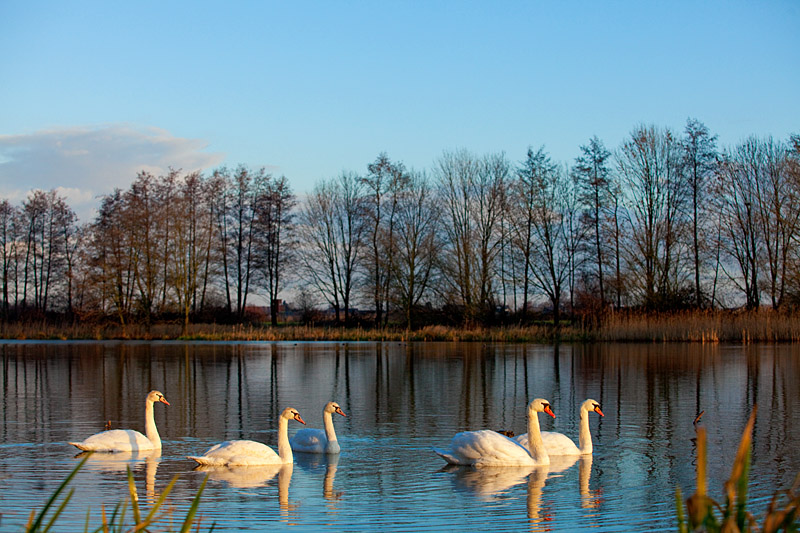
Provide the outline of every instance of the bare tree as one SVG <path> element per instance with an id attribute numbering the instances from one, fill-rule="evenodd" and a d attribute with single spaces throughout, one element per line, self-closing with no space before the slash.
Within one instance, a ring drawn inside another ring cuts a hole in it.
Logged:
<path id="1" fill-rule="evenodd" d="M 299 251 L 305 276 L 320 292 L 334 309 L 337 322 L 341 321 L 341 313 L 343 307 L 345 323 L 349 321 L 351 300 L 356 274 L 362 258 L 364 244 L 363 185 L 359 177 L 353 173 L 343 172 L 338 178 L 317 184 L 300 211 L 298 225 Z"/>
<path id="2" fill-rule="evenodd" d="M 66 250 L 64 227 L 74 223 L 74 213 L 67 205 L 65 199 L 59 196 L 55 190 L 48 191 L 34 190 L 25 201 L 21 213 L 25 231 L 24 246 L 25 258 L 23 270 L 22 305 L 26 308 L 30 303 L 35 311 L 43 313 L 57 309 L 60 305 L 54 305 L 52 300 L 63 303 L 67 289 L 65 256 Z M 33 298 L 29 300 L 29 290 Z"/>
<path id="3" fill-rule="evenodd" d="M 198 171 L 180 178 L 170 211 L 175 216 L 171 224 L 172 229 L 169 250 L 170 260 L 168 265 L 167 276 L 176 298 L 176 305 L 183 318 L 183 331 L 187 334 L 191 311 L 196 311 L 196 300 L 201 277 L 201 270 L 208 260 L 206 256 L 209 252 L 208 242 L 211 236 L 207 234 L 211 225 L 207 220 L 209 212 L 205 207 L 207 200 L 207 193 L 202 176 Z"/>
<path id="4" fill-rule="evenodd" d="M 626 292 L 623 287 L 624 283 L 622 269 L 622 234 L 623 230 L 622 199 L 621 185 L 618 180 L 613 180 L 611 187 L 612 192 L 609 210 L 609 220 L 606 222 L 609 228 L 610 240 L 610 247 L 613 251 L 614 279 L 615 298 L 616 308 L 620 309 L 622 306 L 623 293 Z"/>
<path id="5" fill-rule="evenodd" d="M 89 256 L 92 262 L 94 280 L 100 288 L 98 299 L 101 311 L 115 313 L 124 328 L 130 315 L 132 296 L 134 291 L 136 270 L 134 266 L 134 238 L 129 222 L 124 213 L 124 203 L 122 190 L 116 189 L 113 193 L 102 198 L 98 214 L 91 227 L 90 248 Z"/>
<path id="6" fill-rule="evenodd" d="M 437 226 L 439 219 L 439 213 L 435 204 L 435 193 L 425 173 L 411 171 L 408 175 L 407 187 L 400 193 L 397 204 L 396 217 L 396 244 L 389 258 L 389 264 L 392 271 L 394 300 L 403 311 L 406 324 L 410 330 L 414 327 L 414 309 L 429 290 L 439 249 Z"/>
<path id="7" fill-rule="evenodd" d="M 42 252 L 44 248 L 42 241 L 45 226 L 44 221 L 46 206 L 45 192 L 37 190 L 32 192 L 23 204 L 24 223 L 26 228 L 25 243 L 25 258 L 23 270 L 22 293 L 22 309 L 26 310 L 30 302 L 28 293 L 29 289 L 33 292 L 33 308 L 39 311 L 41 286 L 39 282 L 40 267 L 43 262 Z"/>
<path id="8" fill-rule="evenodd" d="M 788 146 L 769 137 L 761 142 L 762 159 L 764 168 L 760 174 L 763 178 L 763 186 L 759 187 L 759 217 L 765 239 L 768 279 L 769 283 L 767 288 L 773 309 L 783 305 L 786 294 L 787 273 L 790 268 L 790 251 L 793 247 L 793 242 L 797 239 L 800 226 L 800 198 L 796 185 L 790 178 L 790 160 Z"/>
<path id="9" fill-rule="evenodd" d="M 368 174 L 362 179 L 368 191 L 364 202 L 365 214 L 369 222 L 367 239 L 370 244 L 368 248 L 367 270 L 375 308 L 375 325 L 379 327 L 388 321 L 388 305 L 392 271 L 388 261 L 394 255 L 395 237 L 395 216 L 397 208 L 398 196 L 408 180 L 404 166 L 400 163 L 391 162 L 386 153 L 381 153 L 374 162 L 368 165 Z"/>
<path id="10" fill-rule="evenodd" d="M 495 260 L 501 249 L 499 225 L 504 204 L 504 197 L 510 166 L 503 154 L 489 155 L 479 160 L 464 150 L 457 152 L 445 152 L 437 163 L 436 172 L 443 209 L 443 252 L 441 259 L 444 280 L 449 286 L 448 294 L 457 298 L 456 303 L 463 306 L 467 325 L 473 323 L 482 315 L 493 311 L 494 298 L 492 281 L 495 273 Z"/>
<path id="11" fill-rule="evenodd" d="M 682 141 L 683 153 L 683 167 L 691 198 L 691 213 L 690 211 L 692 241 L 691 245 L 693 258 L 695 305 L 699 308 L 704 307 L 704 292 L 701 286 L 702 258 L 705 252 L 703 243 L 711 241 L 706 234 L 710 229 L 706 219 L 710 211 L 706 208 L 709 191 L 709 181 L 715 170 L 717 157 L 716 142 L 716 136 L 712 136 L 705 125 L 694 119 L 688 119 L 684 132 L 684 137 Z"/>
<path id="12" fill-rule="evenodd" d="M 20 223 L 22 215 L 20 209 L 14 206 L 4 198 L 0 203 L 0 250 L 2 282 L 2 316 L 6 318 L 10 315 L 12 302 L 16 308 L 18 296 L 18 279 L 21 245 L 21 238 Z"/>
<path id="13" fill-rule="evenodd" d="M 758 186 L 754 175 L 751 171 L 756 149 L 756 143 L 749 142 L 739 146 L 734 152 L 726 151 L 722 156 L 718 169 L 715 196 L 720 214 L 720 226 L 722 233 L 720 241 L 726 255 L 738 272 L 732 272 L 730 267 L 724 269 L 728 277 L 744 294 L 746 307 L 753 310 L 760 305 L 759 277 L 760 273 L 760 258 L 763 253 L 764 245 L 757 220 Z"/>
<path id="14" fill-rule="evenodd" d="M 638 274 L 634 280 L 641 292 L 642 303 L 649 308 L 657 308 L 675 303 L 676 299 L 680 299 L 686 272 L 681 248 L 683 225 L 682 216 L 687 196 L 680 167 L 680 152 L 678 143 L 670 131 L 643 126 L 634 130 L 629 140 L 624 142 L 617 155 L 617 162 L 627 195 L 627 212 L 631 229 L 630 249 L 627 257 L 631 273 Z"/>
<path id="15" fill-rule="evenodd" d="M 156 217 L 157 223 L 155 236 L 156 240 L 156 250 L 160 245 L 160 254 L 159 263 L 161 271 L 159 275 L 161 286 L 156 303 L 158 312 L 162 312 L 168 307 L 169 271 L 171 249 L 176 237 L 172 234 L 180 216 L 174 209 L 182 200 L 178 197 L 178 192 L 180 176 L 180 171 L 170 168 L 167 175 L 159 177 L 155 184 L 154 192 L 157 200 L 157 213 Z"/>
<path id="16" fill-rule="evenodd" d="M 534 152 L 532 148 L 528 149 L 527 156 L 517 170 L 517 178 L 512 184 L 508 198 L 508 210 L 511 215 L 512 233 L 511 242 L 520 266 L 519 275 L 521 279 L 516 280 L 522 289 L 522 306 L 521 313 L 524 321 L 528 312 L 528 307 L 533 288 L 533 264 L 535 250 L 534 234 L 540 210 L 538 204 L 540 200 L 542 184 L 545 174 L 555 173 L 556 167 L 542 147 Z"/>
<path id="17" fill-rule="evenodd" d="M 210 180 L 210 199 L 211 215 L 215 228 L 215 233 L 218 238 L 216 242 L 216 251 L 215 255 L 219 257 L 221 263 L 219 273 L 224 290 L 227 313 L 232 313 L 233 306 L 229 278 L 230 268 L 228 258 L 228 250 L 230 246 L 229 214 L 231 201 L 231 190 L 232 186 L 230 172 L 225 166 L 214 171 Z M 209 262 L 205 269 L 203 292 L 203 302 L 204 304 L 211 274 L 211 266 Z"/>
<path id="18" fill-rule="evenodd" d="M 146 326 L 150 327 L 158 292 L 163 281 L 163 270 L 166 266 L 165 261 L 165 254 L 160 253 L 159 247 L 164 244 L 160 234 L 160 228 L 165 222 L 160 216 L 161 207 L 156 189 L 157 178 L 148 172 L 143 171 L 138 174 L 129 191 L 124 195 L 121 215 L 126 221 L 126 227 L 131 230 L 131 245 L 130 262 L 136 274 L 133 278 L 137 292 L 136 304 Z"/>
<path id="19" fill-rule="evenodd" d="M 569 245 L 570 237 L 568 219 L 570 183 L 568 175 L 561 167 L 552 163 L 548 154 L 541 148 L 537 151 L 529 150 L 526 158 L 519 170 L 519 181 L 524 184 L 526 214 L 526 235 L 530 236 L 527 243 L 519 243 L 529 252 L 526 261 L 530 274 L 530 282 L 547 296 L 553 308 L 554 323 L 558 328 L 560 323 L 563 293 L 570 274 L 573 263 L 572 251 Z"/>
<path id="20" fill-rule="evenodd" d="M 257 264 L 265 284 L 270 303 L 270 317 L 272 326 L 278 326 L 278 308 L 280 301 L 278 297 L 285 284 L 284 277 L 285 271 L 292 252 L 292 243 L 290 239 L 294 217 L 295 198 L 285 176 L 267 181 L 265 193 L 256 206 L 257 248 Z"/>
<path id="21" fill-rule="evenodd" d="M 789 138 L 787 153 L 787 162 L 786 166 L 787 176 L 794 198 L 800 197 L 800 135 L 794 134 Z M 795 232 L 790 248 L 787 262 L 789 265 L 787 276 L 791 282 L 790 294 L 794 302 L 800 301 L 800 234 Z"/>
<path id="22" fill-rule="evenodd" d="M 254 171 L 241 164 L 235 171 L 231 181 L 230 200 L 225 214 L 227 234 L 226 241 L 228 245 L 226 251 L 227 263 L 233 270 L 226 269 L 226 288 L 232 285 L 236 295 L 236 303 L 235 310 L 240 318 L 244 316 L 248 296 L 255 267 L 253 252 L 256 209 L 260 198 L 264 194 L 268 176 L 263 168 Z"/>
<path id="23" fill-rule="evenodd" d="M 75 213 L 68 205 L 64 197 L 55 197 L 53 207 L 55 231 L 60 235 L 57 241 L 63 248 L 60 252 L 61 258 L 60 265 L 61 283 L 65 299 L 65 307 L 67 314 L 71 315 L 73 311 L 74 279 L 77 251 L 81 243 L 83 232 L 77 225 L 77 217 Z"/>
<path id="24" fill-rule="evenodd" d="M 562 215 L 565 235 L 564 250 L 567 255 L 568 267 L 567 284 L 569 295 L 569 309 L 572 314 L 575 310 L 575 302 L 576 290 L 579 276 L 583 277 L 584 268 L 588 255 L 586 251 L 590 248 L 589 237 L 594 227 L 586 222 L 586 206 L 582 201 L 585 197 L 582 193 L 579 182 L 575 173 L 564 167 L 563 171 L 564 187 L 564 197 L 562 203 Z"/>
<path id="25" fill-rule="evenodd" d="M 577 157 L 572 171 L 581 194 L 580 201 L 587 206 L 585 221 L 590 228 L 590 233 L 594 246 L 592 252 L 600 298 L 601 306 L 605 306 L 606 302 L 605 278 L 604 271 L 607 255 L 605 244 L 607 239 L 603 233 L 604 221 L 611 195 L 609 175 L 610 175 L 609 159 L 611 154 L 605 147 L 600 139 L 595 136 L 590 139 L 588 144 L 580 147 L 581 155 Z"/>
<path id="26" fill-rule="evenodd" d="M 726 270 L 727 275 L 743 293 L 748 308 L 758 307 L 764 294 L 769 296 L 772 307 L 777 308 L 783 305 L 796 256 L 793 251 L 797 243 L 800 224 L 799 190 L 796 180 L 792 178 L 792 149 L 770 138 L 762 139 L 751 137 L 723 156 L 718 175 L 718 187 L 719 209 L 723 216 L 721 224 L 724 230 L 722 245 L 736 268 L 733 272 Z"/>

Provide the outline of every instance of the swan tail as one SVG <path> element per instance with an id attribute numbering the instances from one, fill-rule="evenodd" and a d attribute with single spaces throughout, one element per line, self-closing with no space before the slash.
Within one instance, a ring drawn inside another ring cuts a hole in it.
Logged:
<path id="1" fill-rule="evenodd" d="M 450 453 L 449 450 L 444 450 L 436 448 L 432 448 L 434 452 L 445 460 L 448 464 L 459 465 L 463 463 Z"/>
<path id="2" fill-rule="evenodd" d="M 92 451 L 92 448 L 87 446 L 82 443 L 76 442 L 68 442 L 68 444 L 72 445 L 83 451 Z"/>
<path id="3" fill-rule="evenodd" d="M 201 456 L 187 456 L 187 458 L 196 461 L 199 465 L 208 466 L 215 466 L 218 462 L 207 457 Z"/>

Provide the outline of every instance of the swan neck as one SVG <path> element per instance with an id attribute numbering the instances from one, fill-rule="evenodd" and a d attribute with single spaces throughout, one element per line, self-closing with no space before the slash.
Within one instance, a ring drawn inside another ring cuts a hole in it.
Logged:
<path id="1" fill-rule="evenodd" d="M 333 442 L 337 440 L 333 420 L 332 413 L 325 411 L 323 414 L 324 431 L 328 442 Z"/>
<path id="2" fill-rule="evenodd" d="M 529 452 L 533 460 L 537 463 L 543 465 L 549 464 L 549 457 L 546 451 L 541 434 L 538 413 L 532 410 L 528 414 L 528 432 Z"/>
<path id="3" fill-rule="evenodd" d="M 154 448 L 161 448 L 161 440 L 154 419 L 154 402 L 149 399 L 146 400 L 145 417 L 145 435 L 151 442 Z"/>
<path id="4" fill-rule="evenodd" d="M 593 448 L 592 439 L 589 426 L 589 412 L 582 408 L 580 412 L 579 433 L 579 448 L 582 454 L 592 454 Z"/>
<path id="5" fill-rule="evenodd" d="M 293 456 L 290 443 L 288 436 L 288 419 L 282 416 L 279 418 L 278 433 L 278 455 L 283 463 L 293 463 Z"/>

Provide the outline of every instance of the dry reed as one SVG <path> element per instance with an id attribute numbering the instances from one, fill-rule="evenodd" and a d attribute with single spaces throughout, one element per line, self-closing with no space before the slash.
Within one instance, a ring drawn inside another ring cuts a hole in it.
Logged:
<path id="1" fill-rule="evenodd" d="M 706 343 L 729 342 L 745 343 L 760 342 L 800 342 L 800 314 L 779 312 L 769 309 L 751 311 L 692 311 L 652 314 L 611 312 L 604 319 L 601 326 L 594 332 L 594 339 L 601 341 L 676 342 L 695 342 Z"/>

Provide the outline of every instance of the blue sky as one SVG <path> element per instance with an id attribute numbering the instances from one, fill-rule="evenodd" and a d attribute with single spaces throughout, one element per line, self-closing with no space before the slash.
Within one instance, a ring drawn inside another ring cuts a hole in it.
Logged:
<path id="1" fill-rule="evenodd" d="M 324 2 L 95 2 L 9 1 L 0 2 L 0 196 L 20 202 L 31 188 L 61 188 L 83 217 L 98 195 L 129 184 L 142 168 L 159 174 L 171 166 L 189 171 L 242 163 L 286 176 L 298 194 L 344 170 L 363 172 L 381 151 L 415 169 L 430 169 L 443 151 L 464 148 L 478 154 L 503 151 L 513 162 L 522 160 L 528 147 L 545 146 L 555 161 L 571 162 L 594 134 L 613 150 L 640 123 L 682 130 L 688 116 L 702 120 L 726 147 L 754 135 L 784 139 L 800 130 L 800 1 L 685 2 L 681 1 L 491 2 L 448 1 Z"/>

